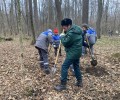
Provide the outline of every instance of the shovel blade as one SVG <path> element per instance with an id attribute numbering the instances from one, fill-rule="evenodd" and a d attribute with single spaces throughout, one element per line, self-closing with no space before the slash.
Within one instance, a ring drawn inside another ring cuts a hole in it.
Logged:
<path id="1" fill-rule="evenodd" d="M 92 59 L 91 62 L 91 63 L 92 66 L 96 66 L 97 64 L 97 60 L 96 59 Z"/>
<path id="2" fill-rule="evenodd" d="M 51 70 L 53 75 L 54 73 L 55 75 L 56 70 L 57 70 L 55 65 L 54 68 L 53 66 Z"/>

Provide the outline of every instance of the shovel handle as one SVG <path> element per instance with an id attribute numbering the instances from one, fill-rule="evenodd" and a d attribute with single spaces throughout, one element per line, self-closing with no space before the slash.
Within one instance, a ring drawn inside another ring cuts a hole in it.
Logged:
<path id="1" fill-rule="evenodd" d="M 86 35 L 86 39 L 89 47 L 87 48 L 89 48 L 89 52 L 92 59 L 92 53 L 90 47 L 89 40 L 88 42 L 88 37 Z"/>

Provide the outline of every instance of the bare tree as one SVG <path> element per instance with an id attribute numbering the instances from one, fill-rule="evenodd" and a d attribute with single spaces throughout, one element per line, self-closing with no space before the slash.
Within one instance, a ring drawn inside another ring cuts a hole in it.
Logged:
<path id="1" fill-rule="evenodd" d="M 88 21 L 89 9 L 89 0 L 83 0 L 82 3 L 83 1 L 82 7 L 83 5 L 82 10 L 82 23 L 87 23 L 88 25 Z"/>
<path id="2" fill-rule="evenodd" d="M 97 17 L 96 26 L 96 30 L 98 38 L 99 40 L 101 36 L 101 34 L 100 36 L 101 28 L 101 22 L 103 9 L 103 0 L 98 0 L 98 6 Z"/>
<path id="3" fill-rule="evenodd" d="M 39 27 L 38 12 L 37 0 L 33 0 L 34 6 L 34 14 L 35 26 L 35 32 L 38 33 Z"/>
<path id="4" fill-rule="evenodd" d="M 108 12 L 109 4 L 109 0 L 106 1 L 105 12 L 105 33 L 107 33 L 108 29 Z"/>
<path id="5" fill-rule="evenodd" d="M 20 0 L 17 0 L 17 4 L 18 12 L 18 20 L 17 18 L 18 26 L 18 31 L 20 35 L 19 41 L 20 39 L 20 43 L 21 55 L 20 53 L 21 61 L 21 70 L 25 71 L 24 70 L 23 57 L 23 39 L 22 41 L 23 37 L 22 39 L 22 33 L 21 20 L 21 11 Z"/>
<path id="6" fill-rule="evenodd" d="M 55 0 L 55 4 L 57 13 L 57 18 L 59 30 L 61 30 L 61 28 L 60 24 L 63 17 L 61 9 L 61 6 L 62 0 Z"/>
<path id="7" fill-rule="evenodd" d="M 21 11 L 22 15 L 21 17 L 22 31 L 23 35 L 27 35 L 26 34 L 34 38 L 35 36 L 34 32 L 35 33 L 38 34 L 39 31 L 43 31 L 47 29 L 45 28 L 52 28 L 52 29 L 56 26 L 58 26 L 60 30 L 61 29 L 60 22 L 61 21 L 63 17 L 68 17 L 72 19 L 74 24 L 80 25 L 83 23 L 87 23 L 94 27 L 96 26 L 97 31 L 99 37 L 99 35 L 100 29 L 99 31 L 98 27 L 100 28 L 102 32 L 100 33 L 107 33 L 108 29 L 110 29 L 114 31 L 119 30 L 120 30 L 119 28 L 120 24 L 119 25 L 120 19 L 119 20 L 120 15 L 119 11 L 120 13 L 119 4 L 120 6 L 119 0 L 98 0 L 100 1 L 96 0 L 20 0 Z M 4 35 L 12 35 L 10 34 L 18 35 L 19 34 L 18 30 L 18 22 L 17 22 L 19 15 L 18 17 L 18 13 L 17 0 L 1 0 L 0 3 L 1 8 L 0 11 L 1 12 L 0 15 L 1 19 L 0 20 L 1 24 L 0 29 L 1 33 L 4 33 Z M 102 2 L 102 10 L 104 7 L 104 9 L 101 13 L 100 2 Z M 31 18 L 31 16 L 33 21 L 32 22 L 34 24 L 31 24 Z M 31 1 L 32 1 L 31 6 L 31 8 L 29 5 Z M 102 25 L 99 24 L 102 22 Z M 103 17 L 100 16 L 104 15 L 103 16 Z M 98 7 L 99 9 L 96 8 Z M 32 15 L 31 13 L 32 10 Z M 34 25 L 34 30 L 33 28 Z"/>
<path id="8" fill-rule="evenodd" d="M 29 0 L 24 0 L 25 6 L 25 16 L 27 29 L 25 30 L 27 30 L 27 34 L 30 35 L 30 22 L 29 9 Z"/>
<path id="9" fill-rule="evenodd" d="M 30 22 L 32 34 L 32 43 L 30 44 L 34 44 L 35 42 L 35 33 L 33 20 L 33 15 L 32 4 L 32 0 L 29 0 L 29 10 Z"/>
<path id="10" fill-rule="evenodd" d="M 0 14 L 1 18 L 0 16 L 1 20 L 0 19 L 1 23 L 1 28 L 2 34 L 3 32 L 5 37 L 6 35 L 5 25 L 4 22 L 5 22 L 4 19 L 2 8 L 0 5 Z"/>
<path id="11" fill-rule="evenodd" d="M 7 21 L 9 29 L 10 34 L 12 35 L 13 32 L 12 31 L 9 19 L 7 12 L 7 9 L 5 0 L 3 0 L 4 5 L 5 9 L 5 13 L 7 18 Z"/>

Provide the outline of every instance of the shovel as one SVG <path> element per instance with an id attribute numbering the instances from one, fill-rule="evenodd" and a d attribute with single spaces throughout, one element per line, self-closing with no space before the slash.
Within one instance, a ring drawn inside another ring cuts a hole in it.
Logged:
<path id="1" fill-rule="evenodd" d="M 60 50 L 61 46 L 61 40 L 58 48 L 57 55 L 58 56 L 56 56 L 54 65 L 51 70 L 53 75 L 54 73 L 55 75 L 55 73 L 57 69 L 57 63 Z M 64 30 L 61 32 L 64 33 Z"/>
<path id="2" fill-rule="evenodd" d="M 86 39 L 89 47 L 89 51 L 91 59 L 91 61 L 90 61 L 92 66 L 96 66 L 97 64 L 97 60 L 92 56 L 92 52 L 91 51 L 89 42 L 87 36 Z"/>
<path id="3" fill-rule="evenodd" d="M 59 47 L 57 52 L 57 56 L 56 56 L 54 65 L 51 70 L 53 75 L 54 73 L 55 75 L 55 73 L 57 69 L 57 64 L 59 53 L 61 45 L 61 43 L 60 41 Z"/>

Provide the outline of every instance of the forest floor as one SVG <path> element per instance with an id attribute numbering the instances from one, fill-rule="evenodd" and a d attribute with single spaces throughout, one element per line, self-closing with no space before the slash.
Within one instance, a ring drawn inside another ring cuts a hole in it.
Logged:
<path id="1" fill-rule="evenodd" d="M 59 83 L 60 75 L 60 71 L 61 65 L 64 60 L 65 56 L 65 52 L 63 51 L 62 55 L 64 56 L 60 57 L 59 56 L 58 66 L 57 64 L 58 69 L 56 74 L 55 74 L 53 78 L 49 75 L 44 74 L 42 70 L 41 70 L 39 66 L 38 53 L 34 46 L 30 45 L 30 40 L 24 40 L 23 45 L 23 59 L 21 59 L 21 53 L 20 44 L 17 38 L 12 41 L 1 41 L 0 44 L 0 100 L 120 100 L 120 37 L 109 37 L 105 36 L 98 40 L 95 46 L 95 55 L 97 56 L 98 64 L 94 69 L 90 64 L 90 60 L 89 55 L 87 55 L 81 58 L 81 69 L 83 77 L 83 88 L 79 88 L 74 86 L 75 78 L 69 70 L 69 78 L 67 86 L 67 90 L 65 90 L 61 92 L 57 92 L 54 90 L 54 86 Z M 52 63 L 54 60 L 53 53 L 50 53 L 51 57 L 50 58 L 50 67 L 54 66 L 53 65 Z"/>

